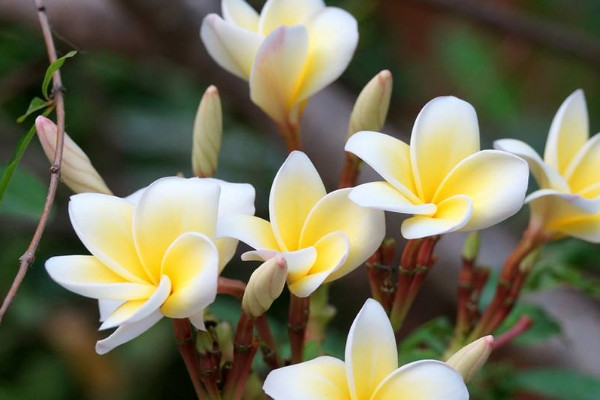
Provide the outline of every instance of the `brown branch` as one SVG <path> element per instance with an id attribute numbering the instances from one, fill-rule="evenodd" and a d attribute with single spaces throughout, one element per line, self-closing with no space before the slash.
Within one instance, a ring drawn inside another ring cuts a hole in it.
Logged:
<path id="1" fill-rule="evenodd" d="M 26 251 L 20 258 L 20 262 L 19 269 L 7 294 L 0 308 L 0 324 L 3 317 L 15 296 L 21 284 L 24 279 L 28 269 L 34 261 L 35 253 L 44 232 L 54 200 L 60 177 L 60 172 L 62 160 L 64 140 L 65 120 L 65 113 L 63 93 L 64 90 L 61 77 L 60 70 L 53 73 L 53 90 L 52 88 L 53 101 L 56 109 L 57 123 L 57 140 L 53 163 L 50 168 L 50 182 L 43 210 L 31 241 Z M 57 60 L 57 53 L 53 40 L 50 26 L 45 7 L 42 0 L 34 0 L 50 63 L 52 63 Z"/>
<path id="2" fill-rule="evenodd" d="M 486 28 L 491 29 L 507 34 L 516 36 L 532 43 L 540 45 L 552 50 L 581 59 L 600 66 L 600 42 L 592 37 L 571 30 L 565 27 L 561 27 L 549 21 L 520 13 L 500 4 L 475 0 L 412 0 L 413 3 L 429 6 L 444 10 L 457 16 L 466 18 L 479 24 Z"/>

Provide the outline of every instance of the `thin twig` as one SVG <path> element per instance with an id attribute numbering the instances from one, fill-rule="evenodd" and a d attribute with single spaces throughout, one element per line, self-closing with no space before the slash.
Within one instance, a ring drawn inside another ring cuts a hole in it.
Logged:
<path id="1" fill-rule="evenodd" d="M 53 162 L 50 168 L 50 182 L 43 210 L 31 241 L 26 251 L 20 258 L 20 263 L 18 272 L 0 308 L 0 324 L 3 317 L 15 296 L 21 284 L 24 279 L 28 269 L 34 261 L 35 253 L 44 232 L 54 200 L 60 177 L 60 172 L 63 153 L 65 122 L 65 113 L 63 93 L 64 89 L 59 68 L 53 75 L 53 88 L 52 92 L 56 109 L 57 123 L 57 142 Z M 42 0 L 34 0 L 50 63 L 52 63 L 57 60 L 57 55 L 46 10 Z"/>

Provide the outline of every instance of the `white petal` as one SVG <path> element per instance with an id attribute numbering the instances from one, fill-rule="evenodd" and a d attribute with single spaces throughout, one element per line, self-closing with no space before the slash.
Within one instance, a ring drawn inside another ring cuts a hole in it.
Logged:
<path id="1" fill-rule="evenodd" d="M 300 234 L 307 217 L 319 200 L 324 197 L 326 193 L 325 188 L 317 171 L 305 153 L 293 151 L 282 165 L 274 179 L 269 198 L 269 214 L 275 236 L 282 250 L 291 251 L 307 246 L 299 247 Z"/>
<path id="2" fill-rule="evenodd" d="M 288 271 L 288 280 L 292 282 L 306 275 L 314 265 L 317 258 L 317 252 L 315 247 L 308 247 L 292 252 L 282 252 L 278 254 L 286 260 Z"/>
<path id="3" fill-rule="evenodd" d="M 53 257 L 46 261 L 45 268 L 52 279 L 62 286 L 71 291 L 80 295 L 97 299 L 130 300 L 147 299 L 154 291 L 154 286 L 146 283 L 129 282 L 113 272 L 93 256 L 60 256 L 58 257 Z"/>
<path id="4" fill-rule="evenodd" d="M 238 240 L 227 238 L 223 238 L 219 239 L 215 239 L 214 242 L 217 248 L 219 255 L 219 272 L 221 272 L 224 268 L 234 256 L 238 245 Z"/>
<path id="5" fill-rule="evenodd" d="M 398 361 L 395 335 L 387 315 L 382 306 L 376 300 L 368 299 L 353 322 L 349 332 L 345 350 L 345 358 L 349 390 L 353 400 L 369 399 L 379 384 L 393 371 L 398 367 Z"/>
<path id="6" fill-rule="evenodd" d="M 440 186 L 434 198 L 436 203 L 444 199 L 457 195 L 467 195 L 472 202 L 473 212 L 464 230 L 476 230 L 483 229 L 498 223 L 513 215 L 520 210 L 523 204 L 527 188 L 529 175 L 527 163 L 520 158 L 509 153 L 493 150 L 484 150 L 467 157 L 454 168 Z"/>
<path id="7" fill-rule="evenodd" d="M 564 101 L 557 112 L 552 122 L 546 144 L 544 155 L 544 160 L 563 176 L 571 161 L 587 141 L 589 133 L 588 115 L 585 97 L 582 90 L 577 90 Z"/>
<path id="8" fill-rule="evenodd" d="M 567 206 L 569 210 L 567 214 L 562 214 L 562 210 L 557 209 L 555 210 L 551 210 L 553 214 L 562 218 L 568 216 L 566 215 L 572 216 L 584 213 L 591 215 L 600 212 L 600 198 L 593 199 L 589 199 L 576 194 L 562 193 L 551 190 L 539 190 L 530 194 L 525 200 L 528 204 L 540 198 L 550 197 L 558 199 Z"/>
<path id="9" fill-rule="evenodd" d="M 565 173 L 565 176 L 569 183 L 570 188 L 573 193 L 577 193 L 597 184 L 600 183 L 600 134 L 597 134 L 584 145 L 575 157 Z"/>
<path id="10" fill-rule="evenodd" d="M 280 254 L 280 251 L 270 250 L 258 250 L 254 251 L 249 251 L 242 254 L 241 257 L 242 261 L 260 261 L 264 262 Z"/>
<path id="11" fill-rule="evenodd" d="M 381 384 L 371 398 L 371 400 L 394 400 L 398 398 L 400 392 L 403 400 L 469 400 L 469 394 L 461 375 L 448 365 L 442 362 L 433 360 L 423 360 L 408 364 L 395 371 L 384 381 Z"/>
<path id="12" fill-rule="evenodd" d="M 123 324 L 118 328 L 108 337 L 96 343 L 96 352 L 101 355 L 107 353 L 116 347 L 133 339 L 140 335 L 157 323 L 162 318 L 162 314 L 158 311 L 142 320 L 129 324 Z"/>
<path id="13" fill-rule="evenodd" d="M 373 208 L 381 210 L 407 214 L 418 214 L 427 215 L 434 214 L 436 210 L 436 205 L 431 203 L 423 204 L 415 204 L 407 198 L 393 186 L 386 182 L 372 182 L 360 185 L 352 189 L 348 197 L 357 204 L 363 207 Z"/>
<path id="14" fill-rule="evenodd" d="M 225 21 L 232 23 L 242 28 L 255 32 L 258 30 L 259 16 L 257 12 L 244 0 L 222 0 L 222 13 Z"/>
<path id="15" fill-rule="evenodd" d="M 231 215 L 219 218 L 217 230 L 217 237 L 231 237 L 240 240 L 255 249 L 266 249 L 279 250 L 279 246 L 273 232 L 271 223 L 258 217 L 245 215 Z"/>
<path id="16" fill-rule="evenodd" d="M 136 246 L 143 262 L 150 274 L 157 282 L 161 274 L 161 265 L 166 251 L 176 238 L 187 232 L 198 232 L 211 237 L 215 237 L 220 187 L 216 183 L 198 178 L 187 179 L 176 177 L 161 178 L 148 187 L 136 207 L 133 221 Z"/>
<path id="17" fill-rule="evenodd" d="M 264 382 L 263 389 L 268 396 L 275 400 L 298 400 L 317 399 L 340 400 L 347 400 L 349 396 L 345 374 L 344 363 L 337 359 L 327 356 L 321 356 L 309 361 L 281 368 L 271 371 Z"/>
<path id="18" fill-rule="evenodd" d="M 187 318 L 201 311 L 214 301 L 217 293 L 218 273 L 218 250 L 209 238 L 199 233 L 186 233 L 177 238 L 166 251 L 162 265 L 162 273 L 168 276 L 172 283 L 171 294 L 161 307 L 161 312 L 166 316 L 172 318 Z"/>
<path id="19" fill-rule="evenodd" d="M 259 30 L 262 35 L 267 36 L 274 30 L 280 26 L 290 26 L 302 24 L 308 18 L 325 7 L 323 0 L 268 0 L 261 11 L 259 25 Z"/>
<path id="20" fill-rule="evenodd" d="M 213 178 L 204 178 L 205 181 L 217 183 L 220 188 L 220 193 L 218 209 L 218 217 L 235 214 L 254 215 L 255 211 L 254 203 L 255 199 L 255 190 L 252 185 L 244 183 L 233 183 Z"/>
<path id="21" fill-rule="evenodd" d="M 257 52 L 250 76 L 250 94 L 252 101 L 256 104 L 275 121 L 280 124 L 284 124 L 288 122 L 291 110 L 298 102 L 298 88 L 301 82 L 307 60 L 309 43 L 307 30 L 302 26 L 282 27 L 278 28 L 266 37 Z"/>
<path id="22" fill-rule="evenodd" d="M 417 216 L 404 220 L 401 227 L 402 236 L 408 239 L 417 239 L 457 231 L 466 226 L 472 216 L 473 210 L 472 202 L 468 196 L 462 195 L 456 195 L 445 200 L 438 204 L 436 214 L 429 216 Z"/>
<path id="23" fill-rule="evenodd" d="M 104 322 L 108 317 L 111 314 L 126 301 L 120 300 L 115 300 L 99 299 L 98 302 L 99 312 L 100 316 L 99 321 Z"/>
<path id="24" fill-rule="evenodd" d="M 223 68 L 235 75 L 245 80 L 249 79 L 252 67 L 262 39 L 260 35 L 225 21 L 215 14 L 209 14 L 204 18 L 200 33 L 201 38 L 210 56 Z"/>
<path id="25" fill-rule="evenodd" d="M 463 159 L 479 150 L 479 131 L 476 110 L 468 103 L 453 96 L 435 98 L 426 104 L 417 117 L 411 134 L 410 151 L 412 168 L 419 197 L 425 202 L 430 202 L 439 186 L 450 171 Z"/>
<path id="26" fill-rule="evenodd" d="M 410 150 L 408 145 L 400 140 L 391 136 L 375 132 L 364 131 L 356 133 L 349 138 L 345 146 L 345 150 L 354 154 L 360 158 L 371 167 L 389 183 L 397 189 L 401 194 L 412 202 L 417 204 L 421 202 L 417 195 L 413 177 L 410 155 Z"/>
<path id="27" fill-rule="evenodd" d="M 519 140 L 511 139 L 502 139 L 494 142 L 494 148 L 498 150 L 506 151 L 522 158 L 527 162 L 532 173 L 541 189 L 552 189 L 563 192 L 569 192 L 569 186 L 563 177 L 555 170 L 543 161 L 537 153 L 527 144 Z"/>
<path id="28" fill-rule="evenodd" d="M 348 188 L 334 191 L 322 198 L 314 207 L 307 219 L 301 235 L 300 246 L 304 247 L 313 245 L 324 236 L 331 232 L 340 231 L 346 234 L 350 242 L 350 252 L 344 264 L 329 276 L 327 281 L 331 281 L 343 276 L 356 268 L 366 261 L 380 245 L 385 235 L 385 217 L 383 211 L 361 207 L 347 198 L 352 189 Z"/>
<path id="29" fill-rule="evenodd" d="M 115 273 L 132 282 L 145 283 L 149 280 L 140 261 L 134 245 L 132 226 L 134 208 L 131 202 L 109 195 L 90 193 L 84 193 L 72 196 L 69 205 L 69 213 L 72 225 L 79 238 L 88 250 Z"/>
<path id="30" fill-rule="evenodd" d="M 131 323 L 139 321 L 146 318 L 158 310 L 170 294 L 171 286 L 171 282 L 167 276 L 163 275 L 159 284 L 154 293 L 147 299 L 130 301 L 126 302 L 114 311 L 110 315 L 99 328 L 101 330 L 112 328 L 125 323 Z"/>
<path id="31" fill-rule="evenodd" d="M 309 53 L 307 65 L 298 95 L 298 101 L 305 100 L 333 82 L 345 71 L 352 58 L 358 42 L 358 31 L 356 19 L 349 13 L 341 9 L 333 7 L 327 7 L 311 17 L 305 24 L 309 37 Z"/>

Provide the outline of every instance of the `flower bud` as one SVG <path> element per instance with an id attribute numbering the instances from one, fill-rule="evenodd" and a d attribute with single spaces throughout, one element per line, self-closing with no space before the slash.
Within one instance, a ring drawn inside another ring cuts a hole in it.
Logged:
<path id="1" fill-rule="evenodd" d="M 74 193 L 83 193 L 87 192 L 108 194 L 112 193 L 96 170 L 92 165 L 90 160 L 83 151 L 65 132 L 63 154 L 61 166 L 61 179 Z M 38 136 L 43 149 L 50 162 L 53 162 L 55 153 L 57 136 L 57 126 L 50 120 L 42 116 L 38 116 L 35 122 Z"/>
<path id="2" fill-rule="evenodd" d="M 391 73 L 387 70 L 383 70 L 374 77 L 362 90 L 357 99 L 351 114 L 348 135 L 348 137 L 359 131 L 380 131 L 385 122 L 389 107 L 393 82 Z"/>
<path id="3" fill-rule="evenodd" d="M 217 88 L 211 85 L 206 90 L 200 102 L 194 123 L 193 136 L 192 165 L 194 175 L 200 177 L 213 177 L 216 171 L 221 144 L 222 132 L 222 113 L 220 97 Z"/>
<path id="4" fill-rule="evenodd" d="M 278 256 L 265 262 L 254 271 L 249 280 L 246 288 L 242 302 L 242 307 L 245 313 L 255 318 L 264 314 L 270 307 L 275 299 L 279 297 L 282 292 L 286 282 L 287 274 L 287 266 L 285 261 L 282 257 Z"/>
<path id="5" fill-rule="evenodd" d="M 480 246 L 480 238 L 478 230 L 473 232 L 469 233 L 466 239 L 463 247 L 462 254 L 463 259 L 469 261 L 474 262 L 479 252 Z"/>
<path id="6" fill-rule="evenodd" d="M 484 364 L 492 351 L 494 344 L 494 336 L 488 335 L 477 340 L 462 348 L 447 360 L 446 363 L 452 367 L 463 376 L 464 381 L 467 382 L 471 380 L 473 376 L 477 373 Z"/>
<path id="7" fill-rule="evenodd" d="M 539 260 L 543 246 L 539 246 L 533 250 L 520 262 L 519 266 L 519 270 L 524 273 L 530 272 Z"/>

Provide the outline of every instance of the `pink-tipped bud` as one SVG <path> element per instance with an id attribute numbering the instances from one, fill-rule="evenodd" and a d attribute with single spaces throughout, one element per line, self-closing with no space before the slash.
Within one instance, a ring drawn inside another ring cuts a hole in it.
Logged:
<path id="1" fill-rule="evenodd" d="M 392 75 L 389 70 L 384 70 L 379 73 L 363 88 L 356 101 L 350 117 L 348 136 L 360 131 L 380 131 L 385 123 L 389 107 L 393 82 Z"/>
<path id="2" fill-rule="evenodd" d="M 494 340 L 493 336 L 489 335 L 476 340 L 461 349 L 448 359 L 446 363 L 452 367 L 462 375 L 465 382 L 470 381 L 475 374 L 480 370 L 487 360 L 494 347 Z"/>
<path id="3" fill-rule="evenodd" d="M 242 302 L 242 308 L 246 314 L 256 318 L 264 314 L 281 294 L 285 285 L 287 276 L 287 265 L 284 259 L 279 255 L 265 262 L 254 271 L 249 280 L 246 288 Z"/>
<path id="4" fill-rule="evenodd" d="M 74 193 L 83 193 L 87 192 L 108 194 L 112 194 L 102 178 L 92 165 L 90 160 L 83 151 L 65 132 L 64 141 L 63 154 L 61 166 L 61 179 Z M 50 162 L 54 160 L 58 130 L 56 124 L 47 118 L 40 116 L 35 121 L 38 137 L 43 149 Z"/>
<path id="5" fill-rule="evenodd" d="M 220 97 L 216 86 L 209 86 L 205 92 L 200 102 L 195 120 L 193 134 L 192 166 L 194 175 L 200 177 L 213 177 L 217 168 L 222 136 L 222 113 Z"/>

